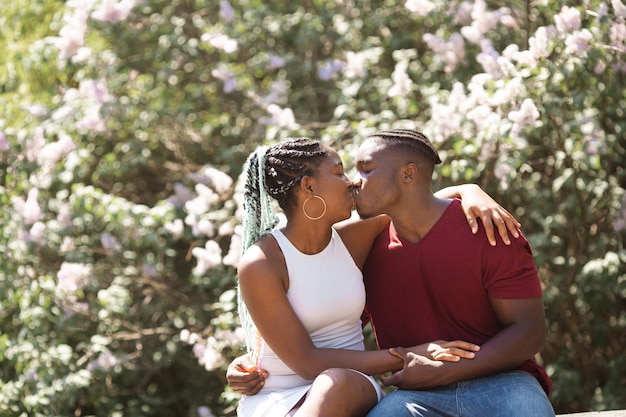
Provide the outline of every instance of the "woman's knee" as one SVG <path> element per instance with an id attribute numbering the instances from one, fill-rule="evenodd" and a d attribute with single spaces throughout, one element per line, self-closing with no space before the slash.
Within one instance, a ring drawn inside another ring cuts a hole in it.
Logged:
<path id="1" fill-rule="evenodd" d="M 337 368 L 330 368 L 320 373 L 315 379 L 313 383 L 312 389 L 328 391 L 341 395 L 341 392 L 350 387 L 353 382 L 354 372 L 347 369 Z"/>

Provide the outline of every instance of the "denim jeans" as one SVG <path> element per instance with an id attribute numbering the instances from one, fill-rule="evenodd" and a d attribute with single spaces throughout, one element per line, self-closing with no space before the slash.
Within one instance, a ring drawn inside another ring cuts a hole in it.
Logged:
<path id="1" fill-rule="evenodd" d="M 407 390 L 398 390 L 389 394 L 369 413 L 368 417 L 490 417 L 554 417 L 555 413 L 551 404 L 544 391 L 536 379 L 528 373 L 523 371 L 511 371 L 487 377 L 459 382 L 435 389 L 419 391 Z"/>

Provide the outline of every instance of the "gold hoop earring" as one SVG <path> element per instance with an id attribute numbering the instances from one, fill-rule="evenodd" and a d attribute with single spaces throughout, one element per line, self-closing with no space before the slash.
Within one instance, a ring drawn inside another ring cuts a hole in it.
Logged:
<path id="1" fill-rule="evenodd" d="M 321 197 L 314 194 L 313 198 L 316 198 L 322 201 L 324 208 L 324 209 L 321 215 L 317 217 L 313 217 L 309 215 L 306 211 L 305 206 L 306 208 L 306 203 L 311 199 L 310 195 L 304 202 L 302 208 L 304 214 L 308 219 L 313 220 L 318 220 L 322 218 L 325 215 L 327 208 L 325 200 Z"/>

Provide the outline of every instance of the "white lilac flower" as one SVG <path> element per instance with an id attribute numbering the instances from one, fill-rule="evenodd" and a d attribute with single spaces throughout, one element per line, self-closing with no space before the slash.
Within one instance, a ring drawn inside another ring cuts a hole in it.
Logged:
<path id="1" fill-rule="evenodd" d="M 271 117 L 262 117 L 258 120 L 261 124 L 270 125 L 275 125 L 281 127 L 293 127 L 297 125 L 295 119 L 292 109 L 288 108 L 282 108 L 275 104 L 270 104 L 266 107 L 269 114 L 270 112 Z"/>
<path id="2" fill-rule="evenodd" d="M 474 4 L 471 14 L 472 21 L 471 25 L 462 28 L 461 32 L 466 39 L 475 44 L 479 45 L 484 35 L 496 27 L 498 23 L 502 22 L 504 17 L 510 15 L 510 10 L 507 8 L 503 8 L 493 11 L 488 11 L 486 2 L 482 0 L 477 0 Z"/>
<path id="3" fill-rule="evenodd" d="M 508 177 L 513 170 L 511 166 L 507 164 L 502 163 L 498 163 L 494 170 L 494 176 L 500 180 L 500 185 L 503 190 L 508 190 L 508 180 L 507 182 Z"/>
<path id="4" fill-rule="evenodd" d="M 194 354 L 198 360 L 200 364 L 204 366 L 206 370 L 212 371 L 217 368 L 223 364 L 223 358 L 220 352 L 215 349 L 216 341 L 215 337 L 209 337 L 205 344 L 200 342 L 195 344 L 192 349 Z"/>
<path id="5" fill-rule="evenodd" d="M 626 24 L 623 22 L 614 22 L 609 31 L 609 37 L 611 40 L 611 46 L 612 46 L 623 53 L 626 53 Z"/>
<path id="6" fill-rule="evenodd" d="M 185 343 L 191 344 L 195 344 L 196 343 L 200 340 L 200 336 L 197 333 L 189 331 L 188 329 L 182 329 L 180 335 L 180 340 Z"/>
<path id="7" fill-rule="evenodd" d="M 509 112 L 508 117 L 509 119 L 520 127 L 524 127 L 533 124 L 540 116 L 539 112 L 534 104 L 532 100 L 527 98 L 522 103 L 519 110 Z"/>
<path id="8" fill-rule="evenodd" d="M 626 6 L 619 0 L 611 0 L 611 2 L 615 15 L 615 16 L 619 17 L 626 18 Z"/>
<path id="9" fill-rule="evenodd" d="M 583 29 L 579 31 L 575 31 L 567 36 L 565 42 L 566 46 L 565 53 L 571 55 L 580 56 L 586 52 L 589 46 L 590 41 L 593 37 L 590 31 L 586 29 Z"/>
<path id="10" fill-rule="evenodd" d="M 62 227 L 68 227 L 72 226 L 71 210 L 68 204 L 63 204 L 59 209 L 59 211 L 57 215 L 57 220 L 61 226 Z"/>
<path id="11" fill-rule="evenodd" d="M 228 253 L 223 257 L 222 262 L 225 265 L 230 266 L 237 267 L 239 259 L 241 254 L 242 248 L 242 239 L 240 235 L 234 234 L 231 237 Z"/>
<path id="12" fill-rule="evenodd" d="M 38 221 L 33 224 L 30 229 L 26 238 L 27 240 L 40 246 L 45 245 L 46 241 L 44 236 L 47 229 L 46 225 L 42 222 Z"/>
<path id="13" fill-rule="evenodd" d="M 433 34 L 428 33 L 423 36 L 424 41 L 430 49 L 441 57 L 445 65 L 444 72 L 452 72 L 465 57 L 465 44 L 462 36 L 458 33 L 453 33 L 448 41 L 447 41 Z"/>
<path id="14" fill-rule="evenodd" d="M 87 283 L 91 270 L 90 266 L 85 264 L 67 262 L 63 262 L 57 274 L 58 283 L 57 288 L 65 293 L 82 289 Z"/>
<path id="15" fill-rule="evenodd" d="M 196 247 L 192 249 L 192 255 L 197 259 L 197 264 L 194 268 L 193 272 L 197 275 L 201 275 L 210 269 L 218 265 L 222 262 L 221 249 L 218 244 L 218 243 L 212 240 L 208 240 L 206 243 L 204 248 Z"/>
<path id="16" fill-rule="evenodd" d="M 96 132 L 107 132 L 106 123 L 106 119 L 102 117 L 102 115 L 99 107 L 93 106 L 85 110 L 84 115 L 81 119 L 77 121 L 76 126 L 79 128 L 85 129 Z"/>
<path id="17" fill-rule="evenodd" d="M 199 417 L 214 417 L 214 415 L 211 410 L 208 406 L 201 406 L 197 408 L 197 413 Z"/>
<path id="18" fill-rule="evenodd" d="M 226 0 L 221 0 L 220 3 L 220 17 L 226 21 L 226 22 L 230 22 L 233 20 L 234 16 L 234 10 L 230 3 Z"/>
<path id="19" fill-rule="evenodd" d="M 207 33 L 201 36 L 201 40 L 207 42 L 215 48 L 223 51 L 227 53 L 232 53 L 238 51 L 238 45 L 236 40 L 231 38 L 225 34 L 219 33 L 215 33 L 211 34 Z"/>
<path id="20" fill-rule="evenodd" d="M 499 54 L 494 48 L 490 40 L 484 38 L 481 42 L 481 52 L 477 55 L 476 60 L 481 64 L 483 68 L 485 73 L 489 74 L 495 79 L 500 78 L 502 75 L 498 62 Z"/>
<path id="21" fill-rule="evenodd" d="M 96 370 L 101 370 L 106 371 L 110 369 L 122 361 L 114 355 L 110 350 L 104 349 L 98 356 L 95 360 L 91 361 L 86 368 L 91 371 Z"/>
<path id="22" fill-rule="evenodd" d="M 75 111 L 74 107 L 69 104 L 64 104 L 52 112 L 51 117 L 52 121 L 61 121 L 70 117 L 74 115 Z M 67 93 L 76 90 L 74 89 L 69 89 Z M 65 99 L 63 100 L 67 103 L 71 101 Z"/>
<path id="23" fill-rule="evenodd" d="M 483 0 L 476 0 L 472 12 L 473 26 L 477 27 L 481 34 L 485 34 L 494 29 L 504 16 L 510 14 L 510 10 L 506 8 L 501 8 L 494 11 L 488 11 L 487 3 Z"/>
<path id="24" fill-rule="evenodd" d="M 135 0 L 122 0 L 118 1 L 114 0 L 103 0 L 99 7 L 91 13 L 91 17 L 96 20 L 113 23 L 115 23 L 126 20 L 130 14 L 131 11 L 135 5 Z"/>
<path id="25" fill-rule="evenodd" d="M 481 131 L 485 129 L 490 125 L 489 121 L 493 113 L 492 109 L 486 105 L 478 105 L 467 113 L 466 115 L 468 119 L 474 122 L 478 131 Z"/>
<path id="26" fill-rule="evenodd" d="M 426 16 L 432 11 L 436 8 L 436 5 L 432 2 L 428 0 L 406 0 L 405 7 L 410 11 L 418 14 L 421 16 Z"/>
<path id="27" fill-rule="evenodd" d="M 473 26 L 466 26 L 461 28 L 461 34 L 470 42 L 474 44 L 479 45 L 481 40 L 483 37 L 483 35 L 477 27 Z"/>
<path id="28" fill-rule="evenodd" d="M 9 144 L 6 138 L 6 134 L 4 132 L 0 131 L 0 154 L 3 152 L 8 151 L 10 147 L 9 148 Z"/>
<path id="29" fill-rule="evenodd" d="M 535 32 L 534 36 L 529 39 L 529 50 L 532 54 L 535 59 L 539 59 L 547 57 L 549 55 L 548 46 L 548 32 L 546 27 L 539 27 Z"/>
<path id="30" fill-rule="evenodd" d="M 366 69 L 366 55 L 363 53 L 356 53 L 349 50 L 346 54 L 346 65 L 343 71 L 344 75 L 348 78 L 365 78 L 367 74 Z"/>
<path id="31" fill-rule="evenodd" d="M 27 199 L 25 201 L 20 197 L 13 197 L 12 201 L 14 209 L 22 218 L 25 225 L 31 225 L 40 220 L 43 219 L 43 214 L 37 200 L 39 192 L 38 188 L 32 188 L 28 193 Z"/>
<path id="32" fill-rule="evenodd" d="M 195 185 L 194 189 L 198 194 L 198 198 L 204 200 L 206 204 L 206 209 L 202 212 L 204 213 L 208 211 L 208 208 L 219 200 L 219 195 L 215 193 L 212 189 L 205 185 L 200 183 Z"/>
<path id="33" fill-rule="evenodd" d="M 245 342 L 245 337 L 243 329 L 239 327 L 234 330 L 226 330 L 218 329 L 215 333 L 215 338 L 219 340 L 229 346 L 235 347 L 239 346 Z"/>
<path id="34" fill-rule="evenodd" d="M 574 7 L 563 6 L 560 12 L 555 16 L 555 20 L 556 26 L 559 31 L 567 33 L 572 32 L 579 29 L 581 24 L 580 12 Z"/>
<path id="35" fill-rule="evenodd" d="M 62 254 L 70 253 L 76 250 L 76 247 L 72 238 L 68 236 L 64 237 L 59 250 L 61 254 Z"/>
<path id="36" fill-rule="evenodd" d="M 318 68 L 317 73 L 319 78 L 324 81 L 336 78 L 337 74 L 346 66 L 346 62 L 336 59 L 331 59 L 333 60 L 328 60 L 320 64 Z"/>
<path id="37" fill-rule="evenodd" d="M 283 78 L 278 80 L 274 81 L 270 84 L 269 93 L 263 96 L 254 96 L 256 103 L 263 107 L 264 106 L 281 101 L 288 94 L 289 86 Z"/>
<path id="38" fill-rule="evenodd" d="M 266 66 L 266 70 L 270 71 L 271 70 L 280 68 L 284 67 L 285 63 L 285 59 L 279 56 L 275 55 L 271 55 Z"/>
<path id="39" fill-rule="evenodd" d="M 93 101 L 98 104 L 103 104 L 109 102 L 113 98 L 109 92 L 105 79 L 87 79 L 80 82 L 78 90 L 79 96 L 88 100 Z"/>
<path id="40" fill-rule="evenodd" d="M 223 81 L 224 83 L 223 91 L 228 94 L 236 89 L 237 85 L 234 72 L 232 72 L 217 68 L 211 71 L 212 76 Z"/>
<path id="41" fill-rule="evenodd" d="M 227 174 L 219 170 L 212 166 L 207 165 L 195 174 L 189 176 L 196 181 L 209 185 L 219 194 L 223 194 L 229 191 L 233 184 L 232 178 Z"/>
<path id="42" fill-rule="evenodd" d="M 177 207 L 183 207 L 186 202 L 192 200 L 193 196 L 192 192 L 186 186 L 179 182 L 175 182 L 173 186 L 173 194 L 165 200 Z"/>
<path id="43" fill-rule="evenodd" d="M 44 145 L 46 144 L 44 136 L 44 131 L 42 127 L 37 127 L 32 137 L 26 140 L 26 157 L 29 162 L 36 162 L 39 154 Z"/>
<path id="44" fill-rule="evenodd" d="M 108 252 L 118 253 L 122 250 L 122 246 L 114 236 L 107 232 L 103 232 L 101 236 L 101 243 L 104 249 Z"/>
<path id="45" fill-rule="evenodd" d="M 38 118 L 42 119 L 47 117 L 49 112 L 49 109 L 45 106 L 41 104 L 35 103 L 37 104 L 26 105 L 25 104 L 24 109 L 31 115 L 37 118 Z"/>
<path id="46" fill-rule="evenodd" d="M 37 162 L 44 168 L 52 168 L 63 156 L 77 148 L 71 137 L 68 134 L 60 133 L 58 141 L 47 144 L 42 147 L 37 157 Z"/>
<path id="47" fill-rule="evenodd" d="M 517 98 L 522 92 L 524 87 L 522 81 L 518 76 L 514 78 L 508 79 L 505 83 L 504 88 L 500 87 L 494 94 L 492 101 L 496 106 L 504 105 L 515 102 Z"/>
<path id="48" fill-rule="evenodd" d="M 58 37 L 51 38 L 52 43 L 60 50 L 59 59 L 65 60 L 72 57 L 85 43 L 85 35 L 87 28 L 87 23 L 88 15 L 86 11 L 81 9 L 77 9 L 72 13 L 64 15 L 64 26 L 60 29 Z"/>
<path id="49" fill-rule="evenodd" d="M 402 96 L 406 96 L 411 93 L 413 84 L 412 81 L 406 72 L 408 64 L 405 62 L 401 62 L 396 64 L 395 68 L 392 74 L 392 78 L 393 84 L 387 93 L 389 97 Z"/>
<path id="50" fill-rule="evenodd" d="M 180 219 L 176 219 L 172 222 L 166 223 L 164 226 L 167 232 L 168 231 L 174 238 L 179 238 L 183 237 L 184 233 L 184 224 L 182 220 Z"/>
<path id="51" fill-rule="evenodd" d="M 198 232 L 205 236 L 210 237 L 214 236 L 215 232 L 215 228 L 214 224 L 210 221 L 206 219 L 202 219 L 196 224 Z"/>

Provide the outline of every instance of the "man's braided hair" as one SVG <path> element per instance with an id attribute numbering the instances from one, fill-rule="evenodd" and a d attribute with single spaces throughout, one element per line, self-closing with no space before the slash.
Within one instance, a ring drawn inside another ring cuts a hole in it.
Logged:
<path id="1" fill-rule="evenodd" d="M 305 175 L 313 175 L 322 161 L 327 155 L 327 151 L 318 141 L 307 138 L 290 138 L 271 147 L 263 146 L 258 147 L 248 158 L 244 167 L 243 233 L 242 242 L 242 254 L 262 236 L 272 230 L 278 224 L 278 217 L 273 210 L 271 198 L 275 198 L 281 209 L 286 212 L 291 209 L 293 190 Z M 240 320 L 245 333 L 248 351 L 254 351 L 256 347 L 257 332 L 239 291 L 238 299 Z"/>
<path id="2" fill-rule="evenodd" d="M 377 138 L 385 140 L 385 144 L 400 148 L 412 153 L 418 153 L 424 156 L 429 161 L 436 165 L 442 162 L 437 151 L 427 137 L 421 133 L 415 130 L 405 129 L 390 129 L 388 130 L 381 130 L 370 135 L 366 138 Z"/>

